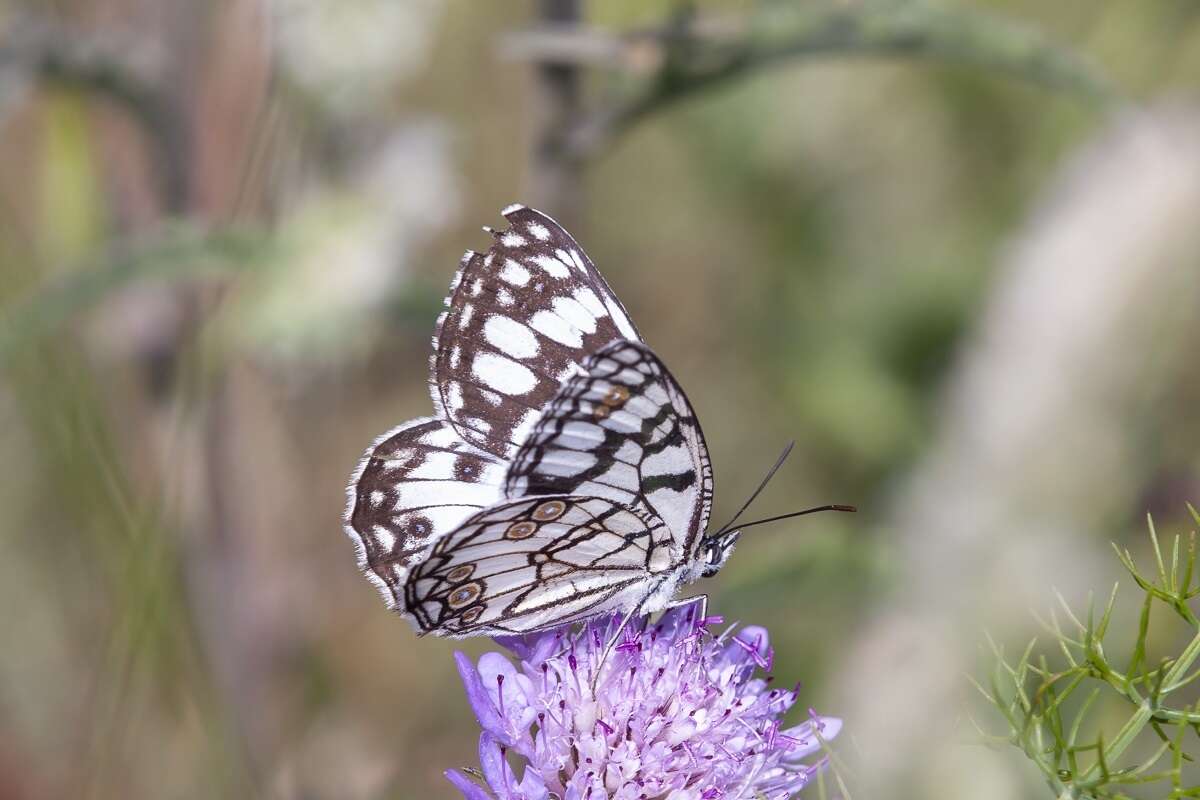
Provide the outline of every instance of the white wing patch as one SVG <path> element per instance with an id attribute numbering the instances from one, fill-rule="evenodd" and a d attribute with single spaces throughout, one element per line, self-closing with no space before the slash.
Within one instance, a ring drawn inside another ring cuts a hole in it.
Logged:
<path id="1" fill-rule="evenodd" d="M 494 352 L 483 352 L 476 355 L 473 361 L 472 369 L 474 376 L 500 395 L 514 396 L 523 395 L 531 391 L 537 384 L 537 377 L 530 369 L 512 358 Z"/>
<path id="2" fill-rule="evenodd" d="M 488 318 L 484 327 L 484 335 L 488 343 L 498 351 L 512 358 L 521 359 L 530 359 L 538 354 L 540 347 L 538 338 L 530 327 L 507 317 L 495 315 Z"/>
<path id="3" fill-rule="evenodd" d="M 595 333 L 599 317 L 593 313 L 581 303 L 571 297 L 556 297 L 553 302 L 553 309 L 556 314 L 563 319 L 572 327 L 587 334 Z"/>
<path id="4" fill-rule="evenodd" d="M 582 347 L 583 337 L 583 332 L 573 326 L 563 317 L 553 311 L 543 310 L 535 313 L 529 323 L 531 328 L 545 337 L 553 341 L 568 347 L 577 348 Z"/>
<path id="5" fill-rule="evenodd" d="M 512 259 L 507 259 L 504 266 L 500 272 L 501 279 L 515 286 L 520 287 L 525 286 L 529 281 L 531 276 L 529 270 L 525 267 Z"/>
<path id="6" fill-rule="evenodd" d="M 630 320 L 623 310 L 610 298 L 606 298 L 605 303 L 609 313 L 623 336 L 631 340 L 640 340 Z"/>
<path id="7" fill-rule="evenodd" d="M 551 277 L 562 279 L 569 277 L 570 271 L 566 264 L 556 257 L 544 254 L 538 254 L 533 257 L 533 262 L 547 272 Z"/>

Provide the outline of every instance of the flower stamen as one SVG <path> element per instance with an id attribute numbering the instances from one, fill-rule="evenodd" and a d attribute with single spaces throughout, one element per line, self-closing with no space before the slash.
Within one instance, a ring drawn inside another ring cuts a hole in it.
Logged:
<path id="1" fill-rule="evenodd" d="M 483 800 L 479 792 L 496 800 L 564 798 L 657 798 L 678 791 L 701 800 L 732 800 L 753 797 L 787 800 L 808 783 L 822 762 L 804 763 L 805 756 L 819 753 L 821 739 L 836 735 L 841 722 L 816 716 L 785 732 L 781 718 L 796 702 L 799 689 L 772 689 L 764 672 L 773 666 L 774 651 L 763 628 L 745 627 L 734 637 L 732 624 L 717 638 L 707 632 L 707 626 L 724 622 L 719 616 L 700 619 L 687 607 L 666 612 L 655 626 L 635 619 L 618 634 L 619 617 L 597 620 L 581 626 L 508 639 L 518 663 L 496 675 L 496 696 L 470 688 L 479 685 L 479 677 L 460 654 L 459 664 L 481 723 L 500 740 L 502 758 L 512 755 L 515 763 L 496 764 L 493 749 L 484 791 L 475 786 L 469 800 Z M 613 648 L 623 657 L 604 660 L 599 655 L 615 636 L 620 640 Z M 456 787 L 467 778 L 452 771 Z"/>

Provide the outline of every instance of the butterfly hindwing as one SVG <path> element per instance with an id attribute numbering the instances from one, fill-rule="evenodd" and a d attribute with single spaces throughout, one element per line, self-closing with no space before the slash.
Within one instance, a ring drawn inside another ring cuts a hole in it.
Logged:
<path id="1" fill-rule="evenodd" d="M 487 253 L 466 253 L 436 329 L 431 388 L 435 405 L 464 440 L 501 459 L 511 458 L 545 405 L 556 395 L 562 383 L 576 371 L 586 356 L 617 340 L 640 339 L 626 312 L 586 254 L 566 231 L 544 214 L 522 206 L 512 206 L 503 211 L 510 227 L 492 233 L 494 241 Z"/>
<path id="2" fill-rule="evenodd" d="M 402 586 L 409 566 L 426 552 L 429 546 L 475 513 L 500 501 L 505 463 L 464 443 L 445 421 L 423 417 L 406 423 L 381 437 L 363 459 L 350 489 L 346 529 L 357 545 L 360 566 L 381 591 L 390 607 L 403 606 Z"/>
<path id="3" fill-rule="evenodd" d="M 707 524 L 712 497 L 712 470 L 701 430 L 688 400 L 668 370 L 647 346 L 634 341 L 616 342 L 587 358 L 580 374 L 570 378 L 544 412 L 510 465 L 504 484 L 507 497 L 559 494 L 595 495 L 624 505 L 641 508 L 663 520 L 678 539 L 682 553 L 692 554 Z"/>
<path id="4" fill-rule="evenodd" d="M 675 565 L 674 544 L 663 520 L 604 498 L 575 496 L 527 498 L 486 509 L 434 545 L 426 558 L 413 568 L 405 587 L 405 604 L 420 630 L 455 636 L 525 632 L 561 624 L 637 602 L 655 582 L 666 578 Z"/>

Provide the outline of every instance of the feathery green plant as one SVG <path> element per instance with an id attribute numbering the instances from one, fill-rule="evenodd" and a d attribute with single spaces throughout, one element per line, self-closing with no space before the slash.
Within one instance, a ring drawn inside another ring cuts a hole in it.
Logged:
<path id="1" fill-rule="evenodd" d="M 996 737 L 979 730 L 991 742 L 1015 745 L 1037 768 L 1058 798 L 1170 798 L 1200 797 L 1200 785 L 1188 785 L 1187 762 L 1192 762 L 1197 749 L 1188 729 L 1200 739 L 1200 701 L 1183 699 L 1184 690 L 1200 676 L 1200 620 L 1188 603 L 1200 594 L 1195 530 L 1185 539 L 1175 535 L 1166 560 L 1151 519 L 1149 532 L 1155 558 L 1153 574 L 1140 571 L 1129 551 L 1113 545 L 1119 560 L 1145 594 L 1131 651 L 1122 664 L 1105 650 L 1119 586 L 1115 586 L 1097 620 L 1091 597 L 1082 619 L 1058 596 L 1066 620 L 1052 612 L 1049 620 L 1041 620 L 1062 657 L 1052 659 L 1038 650 L 1035 638 L 1011 664 L 1000 646 L 988 638 L 996 660 L 987 688 L 973 681 L 985 698 L 997 708 L 1007 723 L 1009 733 Z M 1162 622 L 1157 606 L 1184 623 L 1192 637 L 1175 656 L 1152 661 L 1147 646 L 1152 621 Z M 1192 518 L 1200 526 L 1200 514 L 1189 505 Z"/>

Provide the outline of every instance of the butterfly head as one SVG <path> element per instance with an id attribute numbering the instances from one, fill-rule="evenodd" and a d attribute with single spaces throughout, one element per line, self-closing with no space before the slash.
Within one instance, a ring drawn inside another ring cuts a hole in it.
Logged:
<path id="1" fill-rule="evenodd" d="M 739 529 L 707 537 L 703 549 L 703 563 L 701 575 L 706 578 L 715 575 L 722 567 L 728 559 L 741 532 Z"/>

